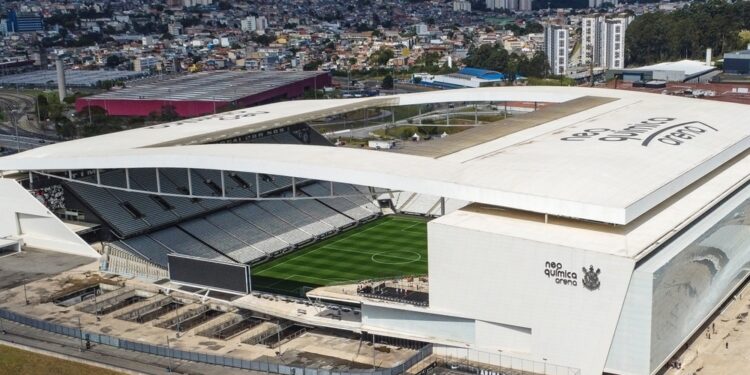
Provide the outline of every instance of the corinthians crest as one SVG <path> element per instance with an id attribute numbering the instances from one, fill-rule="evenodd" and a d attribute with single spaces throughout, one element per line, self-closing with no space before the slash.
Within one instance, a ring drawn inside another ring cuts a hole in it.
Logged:
<path id="1" fill-rule="evenodd" d="M 600 269 L 594 269 L 592 264 L 588 269 L 585 267 L 582 268 L 584 277 L 583 278 L 582 283 L 585 288 L 589 290 L 596 290 L 600 288 L 600 283 L 598 275 L 601 273 Z"/>

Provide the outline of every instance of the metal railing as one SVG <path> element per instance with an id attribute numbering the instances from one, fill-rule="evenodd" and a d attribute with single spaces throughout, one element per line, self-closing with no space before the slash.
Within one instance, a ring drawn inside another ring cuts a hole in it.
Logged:
<path id="1" fill-rule="evenodd" d="M 350 371 L 333 371 L 325 369 L 294 366 L 290 366 L 269 361 L 249 360 L 225 356 L 189 351 L 168 347 L 137 342 L 66 326 L 37 319 L 0 308 L 0 319 L 3 319 L 45 331 L 76 338 L 95 344 L 106 345 L 132 351 L 176 359 L 243 369 L 286 375 L 397 375 L 402 374 L 417 363 L 432 354 L 432 345 L 426 345 L 411 357 L 402 363 L 390 368 Z"/>
<path id="2" fill-rule="evenodd" d="M 567 366 L 559 365 L 545 361 L 538 361 L 522 358 L 515 357 L 501 352 L 494 353 L 465 348 L 461 348 L 447 347 L 439 345 L 433 348 L 433 354 L 439 364 L 441 363 L 463 367 L 462 371 L 479 374 L 487 371 L 502 375 L 580 375 L 580 369 Z"/>

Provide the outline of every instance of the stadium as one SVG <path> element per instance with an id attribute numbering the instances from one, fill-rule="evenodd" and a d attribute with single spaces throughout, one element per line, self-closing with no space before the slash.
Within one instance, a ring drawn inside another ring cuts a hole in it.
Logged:
<path id="1" fill-rule="evenodd" d="M 511 369 L 515 360 L 534 361 L 537 373 L 648 374 L 657 373 L 746 279 L 750 257 L 748 239 L 750 111 L 746 106 L 635 92 L 600 89 L 549 87 L 493 87 L 352 99 L 283 102 L 46 146 L 0 159 L 0 246 L 15 249 L 26 246 L 102 258 L 102 266 L 116 273 L 113 255 L 126 253 L 150 270 L 168 270 L 173 283 L 242 296 L 232 303 L 257 309 L 266 303 L 255 292 L 297 296 L 356 306 L 360 314 L 336 319 L 288 313 L 285 317 L 306 323 L 433 344 L 444 352 L 481 361 L 490 358 Z M 539 110 L 428 142 L 418 142 L 389 152 L 334 146 L 306 122 L 362 109 L 445 103 L 481 103 L 516 102 L 548 103 Z M 74 231 L 59 218 L 94 224 L 84 230 Z M 89 243 L 105 241 L 101 255 Z M 295 307 L 268 310 L 281 315 Z"/>

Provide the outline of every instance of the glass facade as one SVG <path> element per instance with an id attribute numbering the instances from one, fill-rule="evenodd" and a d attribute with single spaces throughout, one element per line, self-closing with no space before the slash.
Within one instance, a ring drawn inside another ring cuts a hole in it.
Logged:
<path id="1" fill-rule="evenodd" d="M 690 238 L 698 233 L 697 237 L 679 251 L 653 272 L 652 318 L 651 333 L 651 366 L 652 371 L 694 331 L 738 284 L 745 278 L 750 270 L 750 186 L 745 186 L 740 191 L 717 207 L 713 212 L 707 215 L 679 236 Z M 676 246 L 679 242 L 679 238 L 661 250 L 671 253 L 669 246 Z M 711 222 L 719 219 L 706 230 L 700 222 Z"/>

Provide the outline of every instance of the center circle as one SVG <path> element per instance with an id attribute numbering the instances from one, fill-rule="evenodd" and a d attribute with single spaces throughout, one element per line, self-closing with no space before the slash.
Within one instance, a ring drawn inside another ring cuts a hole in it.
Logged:
<path id="1" fill-rule="evenodd" d="M 371 260 L 376 263 L 396 265 L 412 263 L 421 260 L 421 256 L 419 253 L 411 251 L 388 251 L 386 252 L 380 252 L 372 255 Z"/>

